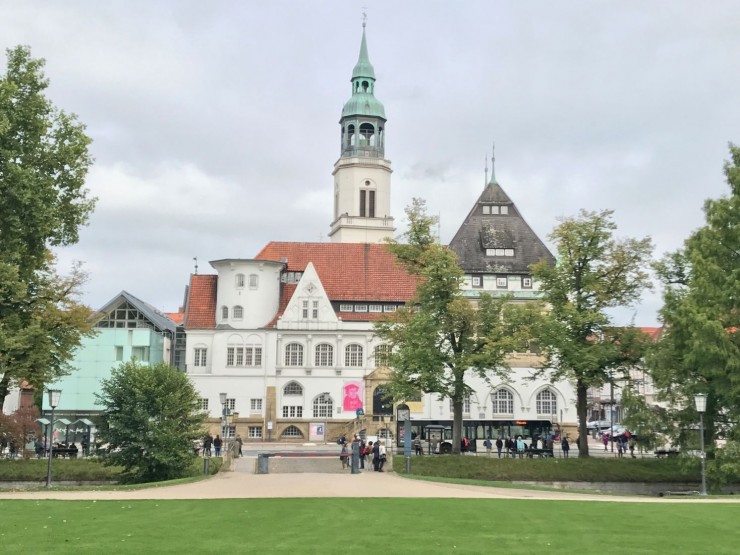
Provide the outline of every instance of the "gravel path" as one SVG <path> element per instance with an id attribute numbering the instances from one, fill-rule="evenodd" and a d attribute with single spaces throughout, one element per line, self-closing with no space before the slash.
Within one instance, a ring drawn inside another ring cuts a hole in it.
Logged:
<path id="1" fill-rule="evenodd" d="M 97 491 L 93 490 L 61 491 L 1 492 L 0 499 L 115 500 L 198 499 L 309 497 L 356 497 L 359 491 L 365 497 L 454 498 L 524 499 L 673 503 L 739 503 L 740 499 L 730 498 L 691 499 L 626 496 L 615 496 L 501 488 L 439 483 L 410 479 L 394 473 L 365 472 L 353 475 L 348 472 L 344 474 L 277 474 L 257 475 L 252 473 L 254 462 L 252 456 L 235 460 L 235 471 L 221 473 L 209 479 L 193 483 L 128 491 Z"/>

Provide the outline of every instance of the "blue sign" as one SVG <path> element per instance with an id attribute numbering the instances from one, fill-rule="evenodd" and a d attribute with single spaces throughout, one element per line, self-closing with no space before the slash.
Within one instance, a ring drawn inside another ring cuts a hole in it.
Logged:
<path id="1" fill-rule="evenodd" d="M 358 408 L 357 410 L 356 408 L 356 415 L 357 417 L 365 415 L 364 414 L 364 410 L 362 408 Z"/>

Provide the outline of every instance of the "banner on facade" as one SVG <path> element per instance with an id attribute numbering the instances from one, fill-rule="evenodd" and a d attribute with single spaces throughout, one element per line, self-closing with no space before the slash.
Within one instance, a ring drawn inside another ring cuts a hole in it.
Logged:
<path id="1" fill-rule="evenodd" d="M 309 441 L 325 441 L 325 423 L 309 423 Z"/>
<path id="2" fill-rule="evenodd" d="M 364 405 L 363 401 L 364 395 L 364 380 L 345 380 L 343 386 L 343 410 L 346 411 L 355 412 L 359 409 L 363 409 Z"/>

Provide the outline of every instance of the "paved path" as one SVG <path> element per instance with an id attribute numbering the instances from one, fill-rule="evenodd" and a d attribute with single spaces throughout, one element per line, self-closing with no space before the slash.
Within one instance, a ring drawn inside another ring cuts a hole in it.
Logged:
<path id="1" fill-rule="evenodd" d="M 252 473 L 254 459 L 250 457 L 235 460 L 235 471 L 221 473 L 209 479 L 193 483 L 136 490 L 98 491 L 93 490 L 16 492 L 0 492 L 0 499 L 117 500 L 176 499 L 278 498 L 283 497 L 356 497 L 360 491 L 363 497 L 455 498 L 523 499 L 674 503 L 739 503 L 740 499 L 727 498 L 711 499 L 692 499 L 614 496 L 500 488 L 439 483 L 409 479 L 393 473 L 378 473 L 370 471 L 358 474 L 279 474 L 257 475 Z"/>

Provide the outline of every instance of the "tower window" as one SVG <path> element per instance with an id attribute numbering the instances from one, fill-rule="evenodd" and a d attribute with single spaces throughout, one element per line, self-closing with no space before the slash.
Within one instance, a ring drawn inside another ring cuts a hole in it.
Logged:
<path id="1" fill-rule="evenodd" d="M 375 217 L 375 190 L 360 190 L 360 217 Z"/>
<path id="2" fill-rule="evenodd" d="M 363 123 L 360 125 L 361 145 L 369 145 L 374 144 L 374 140 L 375 130 L 372 124 L 368 123 Z"/>

